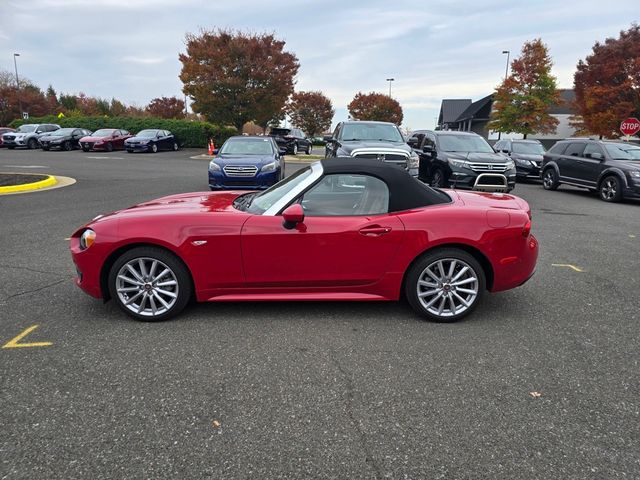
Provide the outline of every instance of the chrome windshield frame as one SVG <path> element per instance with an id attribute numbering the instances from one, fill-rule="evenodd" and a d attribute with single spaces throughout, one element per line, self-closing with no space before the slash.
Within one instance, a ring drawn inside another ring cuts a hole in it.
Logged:
<path id="1" fill-rule="evenodd" d="M 274 216 L 278 215 L 280 211 L 299 196 L 312 185 L 316 183 L 323 175 L 323 170 L 322 163 L 320 161 L 310 164 L 311 174 L 306 178 L 303 181 L 277 201 L 270 207 L 261 214 L 264 216 Z"/>

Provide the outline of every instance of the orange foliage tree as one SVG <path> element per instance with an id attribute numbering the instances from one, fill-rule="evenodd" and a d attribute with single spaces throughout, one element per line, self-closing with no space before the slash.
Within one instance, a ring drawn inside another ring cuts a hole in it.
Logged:
<path id="1" fill-rule="evenodd" d="M 300 128 L 310 137 L 314 136 L 329 129 L 335 112 L 330 99 L 318 91 L 312 91 L 306 92 L 302 91 L 293 94 L 287 108 L 292 124 Z"/>
<path id="2" fill-rule="evenodd" d="M 403 111 L 398 101 L 387 95 L 373 92 L 365 94 L 358 92 L 348 106 L 348 110 L 352 118 L 360 120 L 380 121 L 391 122 L 397 125 L 401 125 L 403 118 Z"/>
<path id="3" fill-rule="evenodd" d="M 175 97 L 161 97 L 153 99 L 147 106 L 146 111 L 153 117 L 165 118 L 169 119 L 174 118 L 179 119 L 184 118 L 184 113 L 185 105 L 184 101 Z"/>

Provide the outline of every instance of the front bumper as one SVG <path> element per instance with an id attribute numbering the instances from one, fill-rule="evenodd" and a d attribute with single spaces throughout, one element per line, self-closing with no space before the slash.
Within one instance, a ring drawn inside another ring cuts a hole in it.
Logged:
<path id="1" fill-rule="evenodd" d="M 27 145 L 26 141 L 23 139 L 15 139 L 13 140 L 4 140 L 3 142 L 3 146 L 6 147 L 26 147 Z"/>
<path id="2" fill-rule="evenodd" d="M 209 186 L 211 190 L 227 189 L 234 190 L 262 190 L 268 188 L 277 183 L 281 176 L 281 171 L 278 169 L 274 171 L 263 173 L 259 172 L 254 176 L 250 177 L 228 176 L 221 171 L 213 171 L 209 170 L 208 174 L 209 182 Z"/>
<path id="3" fill-rule="evenodd" d="M 128 152 L 146 152 L 150 151 L 150 145 L 152 144 L 125 144 L 125 147 Z"/>
<path id="4" fill-rule="evenodd" d="M 510 191 L 514 189 L 516 184 L 516 170 L 512 169 L 505 172 L 476 172 L 472 170 L 460 168 L 453 170 L 448 182 L 452 188 L 486 191 Z M 491 188 L 491 185 L 506 185 L 506 188 Z M 495 179 L 488 176 L 495 175 Z M 498 177 L 504 177 L 504 180 L 497 178 Z"/>
<path id="5" fill-rule="evenodd" d="M 83 150 L 88 151 L 98 151 L 105 150 L 106 148 L 106 144 L 104 143 L 98 144 L 94 142 L 81 142 L 80 145 Z"/>
<path id="6" fill-rule="evenodd" d="M 628 181 L 628 186 L 623 188 L 623 198 L 632 199 L 640 199 L 640 179 L 636 180 Z"/>
<path id="7" fill-rule="evenodd" d="M 516 163 L 516 173 L 517 179 L 531 179 L 540 180 L 540 166 L 526 165 Z"/>

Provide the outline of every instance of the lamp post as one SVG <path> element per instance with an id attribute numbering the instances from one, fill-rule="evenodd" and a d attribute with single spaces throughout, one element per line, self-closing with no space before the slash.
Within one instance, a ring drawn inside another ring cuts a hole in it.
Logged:
<path id="1" fill-rule="evenodd" d="M 502 53 L 507 55 L 506 61 L 505 74 L 505 82 L 507 79 L 508 75 L 509 61 L 510 55 L 510 51 L 508 50 L 503 50 Z M 502 139 L 501 138 L 501 132 L 498 132 L 498 140 Z"/>
<path id="2" fill-rule="evenodd" d="M 16 57 L 20 56 L 19 52 L 13 54 L 14 63 L 16 78 L 17 89 L 19 105 L 20 113 L 20 118 L 22 118 L 23 114 L 22 103 L 21 105 L 20 87 L 18 74 Z"/>
<path id="3" fill-rule="evenodd" d="M 389 97 L 391 97 L 391 83 L 396 79 L 392 78 L 387 78 L 386 81 L 389 82 Z"/>

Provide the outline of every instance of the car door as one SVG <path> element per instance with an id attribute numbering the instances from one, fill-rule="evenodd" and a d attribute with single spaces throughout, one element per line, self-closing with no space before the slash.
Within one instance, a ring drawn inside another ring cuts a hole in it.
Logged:
<path id="1" fill-rule="evenodd" d="M 71 141 L 74 148 L 78 147 L 79 148 L 80 147 L 79 140 L 84 136 L 83 134 L 83 130 L 81 129 L 75 129 L 72 133 Z"/>
<path id="2" fill-rule="evenodd" d="M 588 186 L 596 187 L 598 178 L 605 167 L 604 163 L 605 155 L 603 150 L 597 143 L 588 143 L 585 147 L 581 160 L 575 164 L 575 176 L 578 178 Z"/>
<path id="3" fill-rule="evenodd" d="M 585 142 L 572 142 L 567 147 L 563 154 L 558 157 L 557 163 L 559 171 L 560 180 L 567 183 L 582 184 L 581 180 L 577 177 L 579 169 L 579 165 L 582 160 L 582 156 L 585 148 Z"/>
<path id="4" fill-rule="evenodd" d="M 244 224 L 241 235 L 243 264 L 247 286 L 259 288 L 270 287 L 306 287 L 310 288 L 331 287 L 340 290 L 348 287 L 375 283 L 385 275 L 388 266 L 397 253 L 404 236 L 404 226 L 397 216 L 388 213 L 388 188 L 384 182 L 372 176 L 338 174 L 326 176 L 298 199 L 305 212 L 305 220 L 292 229 L 284 228 L 281 215 L 270 216 L 260 215 L 253 216 Z"/>

